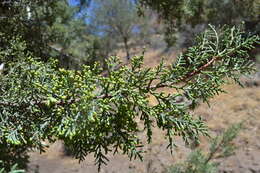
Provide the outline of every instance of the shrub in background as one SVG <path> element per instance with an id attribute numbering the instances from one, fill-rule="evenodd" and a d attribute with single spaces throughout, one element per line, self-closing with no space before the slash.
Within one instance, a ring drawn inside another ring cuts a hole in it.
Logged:
<path id="1" fill-rule="evenodd" d="M 230 127 L 226 130 L 224 131 L 222 135 L 217 135 L 216 137 L 212 138 L 210 144 L 209 151 L 204 151 L 200 149 L 196 149 L 190 153 L 187 159 L 183 163 L 177 164 L 169 168 L 168 173 L 217 173 L 218 169 L 218 163 L 214 160 L 218 158 L 224 158 L 234 154 L 235 147 L 232 142 L 233 142 L 234 138 L 236 138 L 238 134 L 241 129 L 241 124 L 235 124 Z"/>

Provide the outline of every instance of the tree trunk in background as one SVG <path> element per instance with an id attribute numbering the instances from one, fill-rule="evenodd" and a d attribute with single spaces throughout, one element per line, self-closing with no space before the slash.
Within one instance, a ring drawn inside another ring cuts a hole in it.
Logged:
<path id="1" fill-rule="evenodd" d="M 127 60 L 130 60 L 130 56 L 128 42 L 128 38 L 127 37 L 123 37 L 124 43 L 124 45 L 126 53 Z"/>

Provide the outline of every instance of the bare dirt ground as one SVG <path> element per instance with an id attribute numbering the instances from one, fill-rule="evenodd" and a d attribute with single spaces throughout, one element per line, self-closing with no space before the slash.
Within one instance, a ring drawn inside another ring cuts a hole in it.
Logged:
<path id="1" fill-rule="evenodd" d="M 231 84 L 223 87 L 229 93 L 222 94 L 211 100 L 211 107 L 209 107 L 205 104 L 201 104 L 194 112 L 196 114 L 201 116 L 206 121 L 209 128 L 213 135 L 218 135 L 226 128 L 232 124 L 235 123 L 243 122 L 244 127 L 239 135 L 233 143 L 238 147 L 234 155 L 221 160 L 215 160 L 220 163 L 220 173 L 260 173 L 260 85 L 256 86 L 241 88 L 239 85 Z M 175 149 L 173 155 L 171 155 L 169 150 L 166 150 L 167 142 L 165 141 L 163 133 L 159 129 L 154 129 L 153 142 L 145 147 L 147 154 L 146 152 L 143 162 L 136 160 L 130 162 L 126 156 L 118 155 L 109 155 L 110 161 L 107 166 L 102 167 L 101 173 L 160 173 L 165 172 L 169 165 L 172 165 L 184 159 L 190 151 L 190 149 L 186 147 L 180 139 L 176 138 L 176 143 L 178 147 Z M 87 157 L 85 161 L 79 164 L 77 160 L 71 158 L 63 154 L 63 146 L 61 142 L 57 142 L 49 147 L 46 153 L 40 154 L 36 152 L 31 153 L 29 172 L 50 173 L 97 173 L 97 168 L 94 164 L 94 159 L 91 155 Z M 148 59 L 145 59 L 145 66 L 151 67 L 158 64 L 160 52 L 147 55 Z M 201 138 L 201 143 L 199 147 L 203 149 L 207 148 L 207 138 Z"/>

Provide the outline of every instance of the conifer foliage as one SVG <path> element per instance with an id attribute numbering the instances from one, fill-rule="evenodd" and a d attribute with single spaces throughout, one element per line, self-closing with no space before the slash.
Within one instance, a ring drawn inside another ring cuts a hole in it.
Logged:
<path id="1" fill-rule="evenodd" d="M 241 75 L 250 74 L 253 70 L 253 65 L 248 55 L 248 51 L 260 41 L 258 36 L 247 36 L 238 28 L 223 27 L 218 29 L 210 25 L 207 30 L 197 38 L 196 44 L 178 57 L 177 61 L 168 67 L 162 62 L 156 68 L 146 68 L 142 67 L 144 56 L 137 56 L 132 58 L 130 66 L 121 65 L 117 57 L 112 57 L 107 61 L 108 67 L 108 75 L 102 75 L 102 69 L 97 63 L 93 69 L 85 65 L 81 71 L 75 70 L 66 70 L 57 66 L 57 61 L 53 60 L 46 63 L 39 60 L 26 50 L 26 45 L 18 36 L 4 41 L 8 43 L 4 49 L 0 49 L 1 61 L 5 63 L 6 68 L 0 78 L 0 153 L 6 153 L 6 146 L 10 149 L 25 148 L 25 151 L 36 147 L 43 152 L 45 147 L 41 142 L 45 140 L 52 142 L 62 139 L 79 160 L 83 160 L 88 154 L 93 153 L 99 168 L 108 161 L 106 154 L 121 152 L 131 159 L 142 158 L 143 144 L 137 133 L 145 129 L 148 144 L 152 141 L 152 127 L 156 126 L 164 131 L 169 142 L 169 148 L 173 149 L 175 136 L 181 136 L 185 142 L 189 143 L 190 139 L 197 140 L 199 135 L 208 135 L 206 126 L 202 119 L 189 113 L 189 109 L 196 107 L 198 100 L 208 102 L 210 98 L 222 92 L 221 86 L 229 77 L 238 83 Z M 11 169 L 9 163 L 16 163 L 16 157 L 4 157 L 0 156 L 0 167 Z M 192 102 L 188 106 L 176 102 L 179 96 L 185 97 Z M 166 94 L 157 90 L 161 88 L 170 88 L 177 91 L 171 94 Z M 149 104 L 149 97 L 155 97 L 158 103 L 154 105 Z M 1 42 L 7 37 L 2 35 Z"/>

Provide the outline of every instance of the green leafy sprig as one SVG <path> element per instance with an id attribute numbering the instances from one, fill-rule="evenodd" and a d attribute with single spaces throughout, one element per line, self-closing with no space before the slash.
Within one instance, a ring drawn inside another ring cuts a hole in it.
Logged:
<path id="1" fill-rule="evenodd" d="M 218 30 L 212 26 L 197 39 L 196 44 L 178 57 L 176 61 L 168 68 L 162 61 L 156 68 L 146 68 L 142 66 L 144 56 L 137 56 L 132 58 L 130 66 L 121 66 L 117 57 L 111 57 L 107 62 L 109 71 L 105 76 L 101 74 L 102 69 L 97 65 L 92 69 L 85 65 L 82 71 L 68 70 L 57 67 L 57 61 L 52 61 L 45 63 L 39 61 L 23 51 L 27 45 L 17 39 L 11 41 L 8 50 L 0 50 L 1 59 L 8 65 L 4 75 L 0 76 L 1 87 L 0 104 L 0 144 L 7 143 L 17 146 L 26 146 L 30 148 L 36 147 L 44 152 L 42 141 L 47 140 L 52 142 L 58 139 L 62 139 L 67 147 L 73 152 L 76 158 L 83 161 L 87 154 L 93 153 L 99 168 L 109 160 L 106 155 L 110 152 L 116 153 L 121 151 L 132 159 L 138 158 L 142 159 L 143 145 L 138 133 L 145 129 L 148 144 L 152 141 L 152 129 L 155 125 L 165 131 L 165 136 L 169 142 L 168 148 L 172 149 L 174 145 L 174 136 L 181 136 L 187 144 L 191 140 L 198 140 L 199 135 L 208 135 L 206 125 L 202 119 L 193 115 L 189 110 L 197 105 L 200 100 L 208 103 L 209 99 L 222 92 L 221 86 L 230 78 L 238 82 L 241 75 L 250 74 L 253 70 L 253 62 L 249 59 L 248 51 L 253 48 L 255 44 L 259 44 L 259 36 L 246 37 L 237 27 L 230 28 L 224 27 Z M 166 88 L 174 90 L 172 94 L 167 94 L 157 89 Z M 189 105 L 178 101 L 178 97 L 187 98 Z M 154 97 L 158 102 L 154 105 L 150 104 L 149 97 Z"/>

